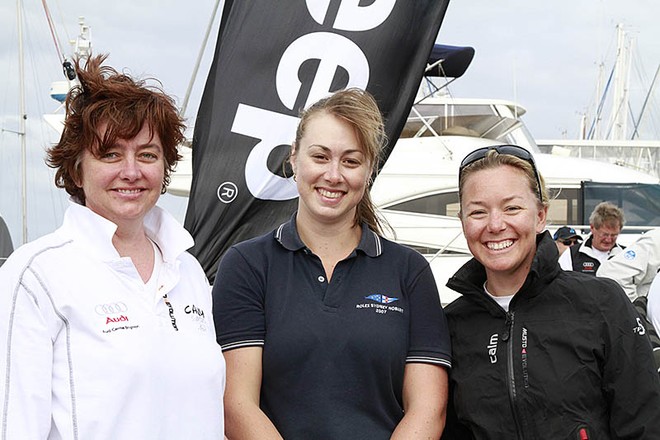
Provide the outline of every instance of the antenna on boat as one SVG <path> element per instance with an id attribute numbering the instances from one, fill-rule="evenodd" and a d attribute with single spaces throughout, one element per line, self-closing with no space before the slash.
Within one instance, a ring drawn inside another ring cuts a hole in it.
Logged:
<path id="1" fill-rule="evenodd" d="M 75 69 L 72 64 L 68 59 L 65 59 L 63 63 L 62 64 L 63 68 L 63 72 L 66 78 L 70 81 L 71 81 L 75 80 L 77 75 L 76 74 Z"/>
<path id="2" fill-rule="evenodd" d="M 46 122 L 54 129 L 61 134 L 64 119 L 61 113 L 67 95 L 70 89 L 79 84 L 73 63 L 64 54 L 62 57 L 62 69 L 65 79 L 52 82 L 50 88 L 50 96 L 60 104 L 58 108 L 52 113 L 43 115 Z M 89 26 L 85 24 L 84 17 L 78 17 L 79 30 L 79 34 L 76 38 L 69 41 L 74 56 L 83 61 L 87 59 L 91 54 L 92 47 L 91 38 L 91 30 Z"/>

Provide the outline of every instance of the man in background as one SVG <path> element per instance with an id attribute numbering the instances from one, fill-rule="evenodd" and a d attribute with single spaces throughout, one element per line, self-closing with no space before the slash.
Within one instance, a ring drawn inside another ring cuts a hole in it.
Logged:
<path id="1" fill-rule="evenodd" d="M 601 202 L 594 209 L 589 218 L 591 233 L 587 240 L 579 246 L 572 246 L 569 251 L 563 253 L 558 260 L 562 269 L 578 271 L 584 273 L 595 275 L 600 265 L 605 261 L 623 250 L 623 246 L 616 243 L 619 234 L 625 223 L 624 213 L 619 207 L 609 202 Z"/>
<path id="2" fill-rule="evenodd" d="M 553 237 L 557 246 L 560 256 L 569 248 L 574 245 L 582 242 L 582 237 L 578 234 L 574 228 L 566 226 L 558 228 Z"/>

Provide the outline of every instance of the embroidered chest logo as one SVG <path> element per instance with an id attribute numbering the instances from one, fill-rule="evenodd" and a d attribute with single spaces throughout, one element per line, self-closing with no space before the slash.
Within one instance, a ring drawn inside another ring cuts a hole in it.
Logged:
<path id="1" fill-rule="evenodd" d="M 637 326 L 633 328 L 633 333 L 640 335 L 645 335 L 646 333 L 645 327 L 643 325 L 640 318 L 638 316 L 636 319 L 637 322 Z"/>
<path id="2" fill-rule="evenodd" d="M 524 327 L 522 328 L 521 343 L 521 363 L 523 379 L 524 387 L 527 388 L 529 387 L 528 361 L 528 330 Z"/>
<path id="3" fill-rule="evenodd" d="M 108 316 L 106 318 L 106 325 L 113 323 L 126 322 L 129 320 L 127 316 L 126 315 L 122 315 L 118 317 L 114 317 Z"/>
<path id="4" fill-rule="evenodd" d="M 592 262 L 584 262 L 582 266 L 583 266 L 582 269 L 583 272 L 594 272 L 595 270 L 595 264 Z"/>
<path id="5" fill-rule="evenodd" d="M 364 299 L 370 300 L 370 302 L 362 303 L 356 305 L 356 309 L 370 309 L 375 311 L 375 313 L 382 314 L 386 314 L 389 312 L 393 312 L 403 314 L 404 309 L 395 304 L 399 299 L 399 298 L 381 294 L 372 294 L 364 297 Z"/>
<path id="6" fill-rule="evenodd" d="M 194 314 L 203 319 L 205 315 L 203 309 L 199 308 L 194 305 L 189 305 L 185 306 L 184 311 L 187 314 Z"/>
<path id="7" fill-rule="evenodd" d="M 207 332 L 207 327 L 205 317 L 205 313 L 203 309 L 193 304 L 184 306 L 184 311 L 186 315 L 189 315 L 192 320 L 198 324 L 198 328 L 200 331 Z"/>
<path id="8" fill-rule="evenodd" d="M 103 318 L 104 326 L 102 330 L 103 333 L 110 333 L 121 330 L 132 330 L 138 328 L 138 324 L 135 325 L 129 324 L 128 307 L 124 302 L 115 302 L 113 303 L 97 304 L 94 308 L 95 313 Z"/>
<path id="9" fill-rule="evenodd" d="M 398 301 L 398 298 L 390 297 L 385 295 L 379 294 L 375 294 L 365 297 L 365 299 L 369 299 L 377 302 L 383 304 L 389 304 Z"/>
<path id="10" fill-rule="evenodd" d="M 489 342 L 487 346 L 488 354 L 491 364 L 493 364 L 497 363 L 497 351 L 498 337 L 498 333 L 491 335 Z"/>
<path id="11" fill-rule="evenodd" d="M 633 260 L 636 258 L 636 254 L 634 250 L 627 250 L 624 254 L 624 258 L 628 260 Z"/>

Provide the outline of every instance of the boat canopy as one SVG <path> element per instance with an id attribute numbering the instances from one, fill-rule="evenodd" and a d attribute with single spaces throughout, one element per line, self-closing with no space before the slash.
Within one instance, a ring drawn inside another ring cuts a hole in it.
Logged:
<path id="1" fill-rule="evenodd" d="M 462 76 L 465 72 L 473 59 L 475 52 L 474 48 L 470 47 L 450 46 L 449 45 L 435 44 L 429 56 L 428 64 L 431 67 L 425 71 L 424 76 L 429 77 L 438 77 L 457 78 Z"/>

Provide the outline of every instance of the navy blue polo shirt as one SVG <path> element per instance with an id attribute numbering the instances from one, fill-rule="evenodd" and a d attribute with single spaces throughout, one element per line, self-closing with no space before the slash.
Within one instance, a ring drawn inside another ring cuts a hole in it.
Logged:
<path id="1" fill-rule="evenodd" d="M 451 367 L 451 350 L 447 325 L 432 272 L 426 259 L 415 251 L 382 238 L 363 224 L 360 244 L 348 257 L 337 264 L 329 283 L 320 259 L 305 246 L 296 231 L 295 216 L 272 233 L 230 247 L 221 261 L 213 289 L 213 311 L 218 341 L 224 350 L 253 346 L 263 346 L 263 372 L 260 403 L 262 409 L 285 439 L 388 439 L 403 415 L 402 398 L 404 368 L 407 362 L 421 362 Z"/>

